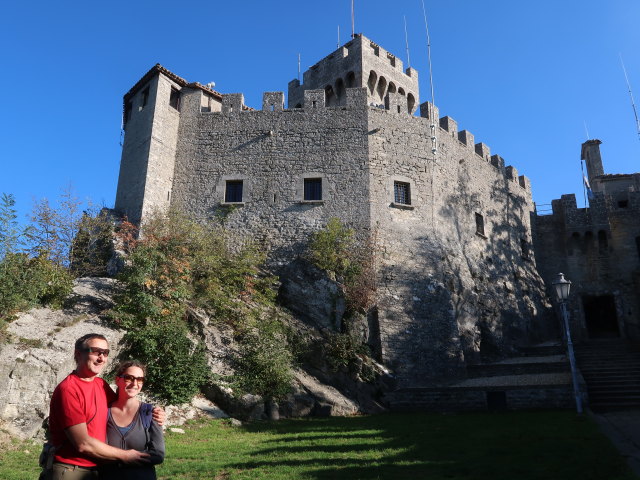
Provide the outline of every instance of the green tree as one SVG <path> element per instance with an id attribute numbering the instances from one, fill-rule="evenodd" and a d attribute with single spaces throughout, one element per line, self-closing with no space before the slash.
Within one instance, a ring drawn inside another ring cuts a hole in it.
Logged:
<path id="1" fill-rule="evenodd" d="M 30 251 L 32 255 L 40 255 L 44 252 L 54 263 L 68 268 L 72 264 L 74 240 L 78 233 L 82 219 L 81 202 L 76 196 L 72 187 L 68 186 L 62 190 L 57 205 L 53 205 L 45 198 L 35 201 L 31 214 L 31 228 L 27 236 L 30 244 Z"/>
<path id="2" fill-rule="evenodd" d="M 239 355 L 236 360 L 236 385 L 242 391 L 250 392 L 260 395 L 266 399 L 279 399 L 290 393 L 293 379 L 293 372 L 292 368 L 293 356 L 287 345 L 286 336 L 282 323 L 275 319 L 269 318 L 260 320 L 254 327 L 245 332 L 241 339 Z"/>
<path id="3" fill-rule="evenodd" d="M 15 252 L 20 245 L 22 233 L 17 220 L 17 211 L 15 208 L 15 197 L 11 194 L 3 193 L 0 197 L 0 259 L 11 253 Z"/>
<path id="4" fill-rule="evenodd" d="M 260 266 L 264 258 L 252 244 L 244 244 L 233 238 L 219 225 L 199 224 L 172 212 L 169 216 L 156 215 L 147 221 L 141 236 L 133 235 L 130 224 L 123 224 L 118 232 L 129 251 L 128 265 L 121 275 L 122 289 L 116 297 L 112 317 L 115 323 L 125 329 L 123 357 L 134 356 L 152 366 L 149 386 L 153 392 L 169 402 L 187 401 L 208 378 L 203 346 L 195 340 L 189 320 L 188 307 L 193 306 L 203 309 L 217 321 L 225 322 L 233 326 L 241 342 L 247 341 L 247 356 L 254 355 L 260 347 L 268 348 L 265 341 L 256 342 L 254 328 L 263 311 L 273 306 L 275 295 L 272 286 L 273 278 L 261 274 Z"/>

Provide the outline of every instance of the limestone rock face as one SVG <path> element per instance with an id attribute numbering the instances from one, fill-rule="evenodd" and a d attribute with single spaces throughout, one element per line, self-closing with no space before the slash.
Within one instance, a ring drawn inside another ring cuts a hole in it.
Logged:
<path id="1" fill-rule="evenodd" d="M 105 327 L 102 316 L 112 305 L 111 297 L 115 283 L 113 279 L 86 278 L 75 280 L 72 301 L 74 308 L 56 311 L 45 308 L 34 309 L 22 314 L 8 326 L 9 342 L 0 346 L 0 419 L 0 430 L 20 438 L 31 438 L 43 435 L 43 424 L 49 414 L 49 402 L 56 385 L 74 369 L 73 349 L 76 339 L 88 333 L 99 333 L 109 339 L 112 363 L 118 353 L 118 345 L 125 332 Z M 359 381 L 355 373 L 330 371 L 322 346 L 326 339 L 326 334 L 331 331 L 324 315 L 337 315 L 341 320 L 343 311 L 329 308 L 331 294 L 339 295 L 338 283 L 330 280 L 321 280 L 320 275 L 311 288 L 315 292 L 325 291 L 324 306 L 316 305 L 323 313 L 316 316 L 317 323 L 310 321 L 310 315 L 287 316 L 288 325 L 309 341 L 310 349 L 305 356 L 303 368 L 296 370 L 292 393 L 286 398 L 277 402 L 267 401 L 258 395 L 246 394 L 238 398 L 231 389 L 222 382 L 208 386 L 204 391 L 205 398 L 197 397 L 189 404 L 165 407 L 167 414 L 167 426 L 180 425 L 187 420 L 204 416 L 221 418 L 227 415 L 245 421 L 283 417 L 350 415 L 361 413 L 375 413 L 385 410 L 376 400 L 381 387 Z M 202 311 L 190 309 L 189 314 L 196 329 L 193 341 L 204 341 L 209 365 L 213 374 L 223 378 L 233 374 L 233 358 L 239 352 L 232 328 L 220 322 L 214 322 Z M 298 305 L 302 306 L 304 298 L 299 296 Z M 306 292 L 310 298 L 314 292 Z M 307 313 L 316 309 L 309 307 Z"/>
<path id="2" fill-rule="evenodd" d="M 298 316 L 310 324 L 318 327 L 340 331 L 342 319 L 346 308 L 344 295 L 339 283 L 327 278 L 326 274 L 304 260 L 296 260 L 288 265 L 281 274 L 282 284 L 279 294 L 280 301 Z"/>
<path id="3" fill-rule="evenodd" d="M 74 369 L 73 348 L 76 339 L 88 333 L 98 333 L 104 335 L 109 341 L 112 352 L 117 354 L 117 345 L 123 333 L 103 326 L 100 313 L 111 304 L 109 297 L 113 284 L 112 279 L 77 279 L 74 283 L 75 306 L 71 309 L 54 311 L 47 308 L 37 308 L 23 314 L 8 326 L 10 342 L 0 346 L 0 405 L 0 426 L 19 438 L 29 438 L 38 434 L 49 413 L 50 397 L 57 384 Z"/>

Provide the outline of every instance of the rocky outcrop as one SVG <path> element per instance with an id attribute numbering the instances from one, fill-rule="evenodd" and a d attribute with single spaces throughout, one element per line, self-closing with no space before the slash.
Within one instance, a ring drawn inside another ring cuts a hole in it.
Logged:
<path id="1" fill-rule="evenodd" d="M 31 438 L 43 435 L 43 423 L 48 416 L 50 397 L 55 387 L 74 367 L 72 354 L 75 340 L 88 333 L 99 333 L 108 338 L 112 352 L 111 359 L 115 358 L 124 331 L 115 330 L 105 325 L 105 314 L 112 305 L 111 295 L 115 286 L 115 279 L 85 278 L 74 281 L 73 297 L 69 303 L 75 306 L 64 310 L 37 308 L 22 314 L 7 327 L 8 342 L 0 346 L 0 421 L 0 430 L 20 438 Z M 266 418 L 341 415 L 378 412 L 385 409 L 376 400 L 381 394 L 381 383 L 369 384 L 359 380 L 357 370 L 334 372 L 328 366 L 322 346 L 330 329 L 286 315 L 289 325 L 308 341 L 309 350 L 305 355 L 303 368 L 297 369 L 291 395 L 278 402 L 267 402 L 259 396 L 248 394 L 239 397 L 221 381 L 204 389 L 205 398 L 196 397 L 192 403 L 179 406 L 167 406 L 167 426 L 179 425 L 190 419 L 205 416 L 218 417 L 231 416 L 246 421 Z M 220 378 L 233 374 L 232 360 L 238 351 L 232 328 L 219 322 L 213 322 L 203 311 L 189 310 L 191 320 L 197 327 L 194 341 L 204 341 L 211 373 Z M 389 378 L 384 371 L 380 370 L 381 378 Z"/>
<path id="2" fill-rule="evenodd" d="M 0 426 L 13 435 L 23 438 L 35 437 L 41 430 L 44 419 L 48 416 L 49 400 L 56 385 L 74 368 L 73 347 L 76 339 L 88 333 L 100 333 L 109 339 L 111 349 L 117 354 L 117 345 L 123 333 L 106 327 L 100 316 L 111 304 L 110 295 L 114 280 L 92 278 L 76 280 L 73 288 L 74 307 L 66 310 L 53 310 L 46 308 L 33 309 L 21 315 L 8 326 L 9 342 L 0 346 L 0 396 Z"/>
<path id="3" fill-rule="evenodd" d="M 302 259 L 298 259 L 287 265 L 281 273 L 282 284 L 279 293 L 279 299 L 282 304 L 308 323 L 319 328 L 327 328 L 337 331 L 341 331 L 342 321 L 346 308 L 345 298 L 340 284 L 328 278 L 327 273 L 319 269 Z"/>

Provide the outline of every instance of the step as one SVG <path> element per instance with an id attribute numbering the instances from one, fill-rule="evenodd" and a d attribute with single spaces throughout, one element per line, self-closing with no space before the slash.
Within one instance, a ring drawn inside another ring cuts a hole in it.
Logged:
<path id="1" fill-rule="evenodd" d="M 527 374 L 547 373 L 564 372 L 570 369 L 568 362 L 551 362 L 549 363 L 530 363 L 508 364 L 488 364 L 468 365 L 467 370 L 470 377 L 486 377 L 512 375 Z"/>

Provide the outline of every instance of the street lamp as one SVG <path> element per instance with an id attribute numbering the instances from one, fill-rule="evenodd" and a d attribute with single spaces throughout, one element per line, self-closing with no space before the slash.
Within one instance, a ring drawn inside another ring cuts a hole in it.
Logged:
<path id="1" fill-rule="evenodd" d="M 556 280 L 556 281 L 551 284 L 554 286 L 557 298 L 560 303 L 567 343 L 567 347 L 571 370 L 573 386 L 576 403 L 577 413 L 582 414 L 582 404 L 581 395 L 578 382 L 578 378 L 576 364 L 570 330 L 566 302 L 569 296 L 571 282 L 565 279 L 563 273 L 559 273 Z"/>

